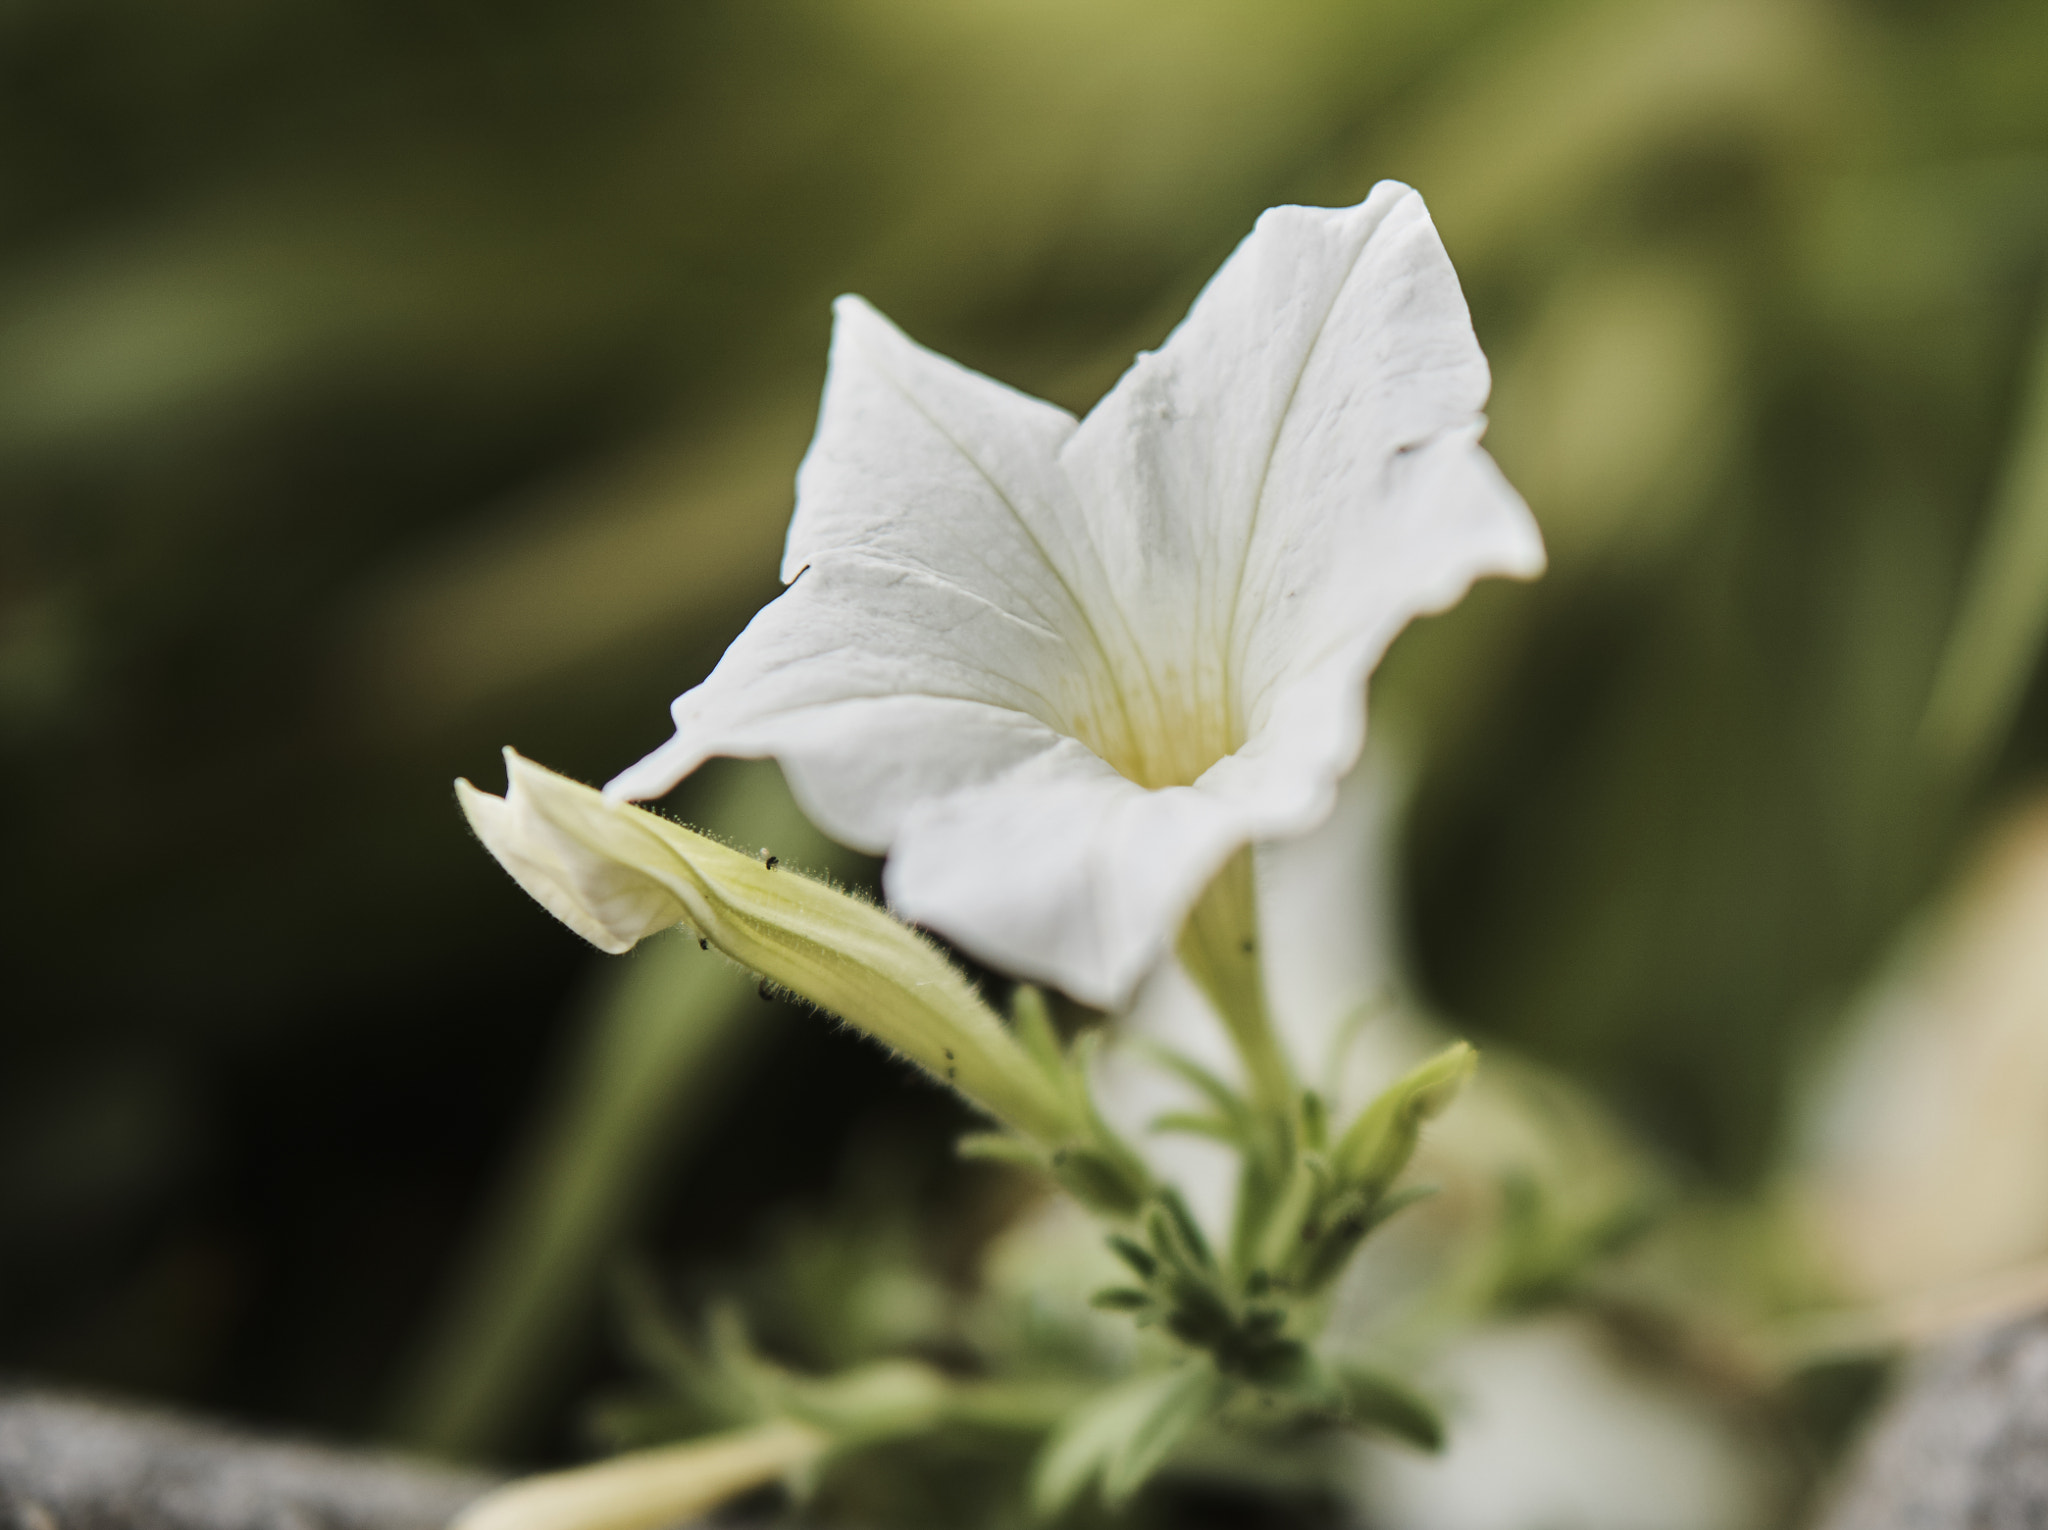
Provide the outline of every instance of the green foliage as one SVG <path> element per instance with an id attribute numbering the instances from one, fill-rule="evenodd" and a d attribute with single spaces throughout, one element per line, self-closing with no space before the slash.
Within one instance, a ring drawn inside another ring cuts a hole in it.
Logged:
<path id="1" fill-rule="evenodd" d="M 1445 1425 L 1439 1413 L 1410 1387 L 1382 1373 L 1357 1366 L 1345 1365 L 1337 1367 L 1337 1383 L 1343 1419 L 1355 1427 L 1383 1432 L 1431 1453 L 1441 1449 L 1445 1439 Z"/>
<path id="2" fill-rule="evenodd" d="M 1019 985 L 1012 1000 L 1013 1030 L 1078 1129 L 1062 1143 L 1032 1143 L 1013 1133 L 972 1133 L 960 1138 L 956 1149 L 964 1156 L 1038 1168 L 1084 1205 L 1110 1217 L 1131 1217 L 1142 1207 L 1149 1191 L 1150 1176 L 1141 1158 L 1107 1125 L 1094 1105 L 1087 1074 L 1101 1037 L 1089 1031 L 1076 1037 L 1071 1047 L 1063 1046 L 1051 1022 L 1042 995 L 1030 985 Z"/>
<path id="3" fill-rule="evenodd" d="M 1604 1208 L 1589 1216 L 1573 1217 L 1553 1205 L 1540 1182 L 1525 1174 L 1510 1174 L 1500 1184 L 1501 1226 L 1487 1278 L 1488 1302 L 1506 1312 L 1530 1310 L 1568 1299 L 1585 1275 L 1607 1259 L 1623 1252 L 1653 1229 L 1662 1209 L 1652 1198 L 1642 1197 Z"/>
<path id="4" fill-rule="evenodd" d="M 1051 1518 L 1068 1509 L 1090 1485 L 1097 1486 L 1108 1508 L 1120 1509 L 1193 1431 L 1209 1420 L 1226 1393 L 1227 1383 L 1215 1370 L 1196 1360 L 1174 1369 L 1140 1375 L 1107 1390 L 1074 1411 L 1049 1440 L 1035 1472 L 1032 1487 L 1032 1506 L 1041 1517 Z"/>

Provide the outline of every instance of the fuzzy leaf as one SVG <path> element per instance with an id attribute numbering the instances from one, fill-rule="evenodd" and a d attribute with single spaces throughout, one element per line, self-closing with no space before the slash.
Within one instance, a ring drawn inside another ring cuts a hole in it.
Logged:
<path id="1" fill-rule="evenodd" d="M 1207 1363 L 1193 1362 L 1173 1370 L 1139 1375 L 1096 1395 L 1070 1414 L 1050 1438 L 1034 1472 L 1032 1491 L 1033 1508 L 1043 1518 L 1052 1518 L 1071 1506 L 1092 1483 L 1098 1483 L 1105 1501 L 1114 1509 L 1126 1502 L 1163 1463 L 1182 1440 L 1213 1413 L 1225 1395 L 1226 1383 Z"/>

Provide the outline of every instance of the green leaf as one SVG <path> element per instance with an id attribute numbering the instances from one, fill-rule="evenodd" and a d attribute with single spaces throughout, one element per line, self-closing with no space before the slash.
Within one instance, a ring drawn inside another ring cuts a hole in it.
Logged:
<path id="1" fill-rule="evenodd" d="M 1238 1129 L 1230 1122 L 1219 1117 L 1183 1112 L 1169 1112 L 1153 1119 L 1146 1129 L 1153 1134 L 1177 1134 L 1201 1136 L 1215 1139 L 1231 1145 L 1238 1145 L 1241 1139 Z"/>
<path id="2" fill-rule="evenodd" d="M 1148 1223 L 1155 1248 L 1163 1255 L 1168 1255 L 1170 1250 L 1184 1259 L 1195 1269 L 1214 1270 L 1215 1258 L 1207 1240 L 1178 1191 L 1170 1186 L 1155 1191 L 1154 1201 L 1157 1211 Z"/>
<path id="3" fill-rule="evenodd" d="M 1287 1277 L 1298 1293 L 1310 1293 L 1321 1289 L 1336 1277 L 1365 1238 L 1397 1213 L 1438 1193 L 1437 1187 L 1424 1185 L 1376 1196 L 1355 1190 L 1324 1204 L 1320 1224 L 1303 1228 L 1302 1239 L 1287 1266 Z"/>
<path id="4" fill-rule="evenodd" d="M 955 1143 L 956 1155 L 963 1159 L 1000 1162 L 1044 1170 L 1048 1164 L 1043 1149 L 1023 1138 L 1007 1132 L 977 1132 L 963 1135 Z"/>
<path id="5" fill-rule="evenodd" d="M 679 1396 L 690 1412 L 721 1427 L 756 1421 L 758 1410 L 743 1389 L 736 1388 L 678 1326 L 662 1304 L 653 1275 L 638 1261 L 625 1264 L 614 1272 L 613 1285 L 616 1311 L 627 1350 Z"/>
<path id="6" fill-rule="evenodd" d="M 1055 1080 L 1063 1078 L 1068 1060 L 1041 990 L 1030 984 L 1020 984 L 1013 993 L 1011 1004 L 1011 1018 L 1016 1035 L 1026 1052 Z"/>
<path id="7" fill-rule="evenodd" d="M 1434 1407 L 1406 1384 L 1369 1368 L 1345 1365 L 1336 1369 L 1344 1421 L 1356 1427 L 1389 1434 L 1430 1453 L 1441 1451 L 1445 1435 L 1443 1421 Z"/>
<path id="8" fill-rule="evenodd" d="M 1227 1383 L 1207 1363 L 1193 1362 L 1169 1371 L 1141 1374 L 1094 1396 L 1070 1414 L 1049 1439 L 1033 1473 L 1032 1504 L 1042 1518 L 1052 1518 L 1073 1505 L 1092 1482 L 1098 1484 L 1105 1502 L 1113 1509 L 1125 1503 L 1165 1461 L 1188 1434 L 1214 1414 L 1227 1392 Z"/>
<path id="9" fill-rule="evenodd" d="M 1150 1294 L 1136 1287 L 1109 1287 L 1095 1292 L 1091 1298 L 1091 1305 L 1101 1310 L 1135 1312 L 1146 1310 L 1154 1305 L 1154 1300 Z"/>
<path id="10" fill-rule="evenodd" d="M 1243 1095 L 1213 1072 L 1177 1050 L 1155 1043 L 1146 1043 L 1142 1049 L 1162 1066 L 1191 1085 L 1207 1099 L 1218 1114 L 1233 1123 L 1240 1133 L 1249 1130 L 1252 1117 L 1251 1107 Z"/>
<path id="11" fill-rule="evenodd" d="M 1227 1390 L 1226 1383 L 1205 1365 L 1190 1364 L 1169 1375 L 1173 1385 L 1163 1388 L 1103 1468 L 1102 1485 L 1103 1499 L 1112 1510 L 1121 1509 L 1171 1455 L 1184 1439 L 1213 1415 Z"/>
<path id="12" fill-rule="evenodd" d="M 1106 1241 L 1110 1249 L 1131 1268 L 1141 1279 L 1149 1281 L 1157 1271 L 1158 1262 L 1152 1254 L 1130 1239 L 1119 1234 L 1111 1234 Z"/>
<path id="13" fill-rule="evenodd" d="M 1427 1184 L 1406 1187 L 1401 1190 L 1381 1197 L 1374 1205 L 1367 1218 L 1367 1232 L 1377 1228 L 1408 1207 L 1430 1199 L 1440 1193 L 1440 1186 Z"/>
<path id="14" fill-rule="evenodd" d="M 1328 1117 L 1326 1105 L 1320 1094 L 1313 1090 L 1304 1090 L 1300 1104 L 1300 1114 L 1303 1144 L 1310 1152 L 1322 1153 L 1328 1147 Z"/>

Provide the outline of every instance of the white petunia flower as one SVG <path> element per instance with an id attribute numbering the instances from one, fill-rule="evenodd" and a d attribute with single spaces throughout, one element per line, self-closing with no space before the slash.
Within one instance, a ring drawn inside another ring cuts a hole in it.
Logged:
<path id="1" fill-rule="evenodd" d="M 1539 573 L 1542 544 L 1526 508 L 1478 445 L 1489 378 L 1452 268 L 1418 195 L 1386 182 L 1353 209 L 1275 208 L 1264 215 L 1159 351 L 1143 355 L 1083 422 L 918 347 L 858 298 L 840 299 L 818 433 L 800 470 L 779 598 L 758 614 L 707 680 L 674 703 L 675 738 L 610 783 L 613 798 L 656 798 L 713 755 L 777 758 L 804 810 L 835 839 L 889 858 L 884 885 L 893 907 L 995 966 L 1116 1008 L 1169 946 L 1203 889 L 1241 846 L 1301 834 L 1324 819 L 1363 742 L 1365 677 L 1411 617 L 1448 606 L 1480 575 Z"/>

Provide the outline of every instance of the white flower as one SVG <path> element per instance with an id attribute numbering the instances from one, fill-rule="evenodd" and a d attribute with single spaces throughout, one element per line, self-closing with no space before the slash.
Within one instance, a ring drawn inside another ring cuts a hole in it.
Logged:
<path id="1" fill-rule="evenodd" d="M 1489 379 L 1455 277 L 1419 196 L 1386 182 L 1354 209 L 1276 208 L 1266 213 L 1159 351 L 1143 355 L 1084 422 L 917 347 L 860 299 L 841 299 L 817 436 L 799 472 L 780 597 L 759 613 L 705 682 L 675 701 L 676 737 L 610 783 L 613 798 L 659 797 L 711 755 L 777 758 L 804 810 L 835 839 L 889 857 L 884 886 L 893 906 L 991 964 L 1102 1006 L 1120 1006 L 1165 950 L 1213 875 L 1243 845 L 1301 834 L 1323 820 L 1363 741 L 1365 676 L 1406 621 L 1455 602 L 1476 576 L 1540 572 L 1543 548 L 1527 510 L 1478 445 Z"/>

